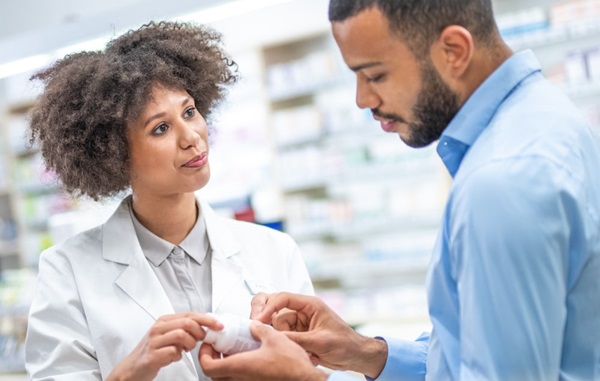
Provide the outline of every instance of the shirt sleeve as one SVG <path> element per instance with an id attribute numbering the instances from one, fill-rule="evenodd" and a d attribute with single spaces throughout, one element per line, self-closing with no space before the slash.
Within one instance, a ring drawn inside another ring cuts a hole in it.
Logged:
<path id="1" fill-rule="evenodd" d="M 376 379 L 378 381 L 396 380 L 409 381 L 421 381 L 425 379 L 429 337 L 429 333 L 423 333 L 417 340 L 413 341 L 390 338 L 378 337 L 380 339 L 385 340 L 388 346 L 388 357 L 385 366 L 381 373 Z M 373 379 L 366 377 L 367 381 L 372 381 Z"/>
<path id="2" fill-rule="evenodd" d="M 399 381 L 425 381 L 427 353 L 430 333 L 423 333 L 416 341 L 394 339 L 392 338 L 376 337 L 387 342 L 388 348 L 388 357 L 384 368 L 379 376 L 375 379 L 369 377 L 365 377 L 367 381 L 371 381 L 375 380 L 379 381 Z M 333 372 L 328 379 L 330 381 L 352 381 L 357 379 L 343 372 Z"/>
<path id="3" fill-rule="evenodd" d="M 460 380 L 547 380 L 559 378 L 563 332 L 566 319 L 566 299 L 569 266 L 576 266 L 577 258 L 569 256 L 573 242 L 584 242 L 580 235 L 582 231 L 581 206 L 578 201 L 581 185 L 559 166 L 546 160 L 520 159 L 509 163 L 488 164 L 466 180 L 453 205 L 450 238 L 450 252 L 453 276 L 456 282 L 459 302 Z"/>

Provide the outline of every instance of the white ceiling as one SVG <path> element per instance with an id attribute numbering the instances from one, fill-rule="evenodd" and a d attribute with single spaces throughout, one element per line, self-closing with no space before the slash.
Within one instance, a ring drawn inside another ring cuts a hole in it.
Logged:
<path id="1" fill-rule="evenodd" d="M 198 0 L 192 1 L 172 0 L 168 1 L 160 0 L 29 0 L 0 0 L 0 40 L 33 31 L 44 31 L 50 28 L 64 27 L 73 24 L 78 24 L 92 20 L 104 20 L 108 27 L 118 14 L 118 20 L 130 18 L 134 20 L 139 17 L 154 13 L 155 16 L 171 16 L 191 10 L 196 10 L 208 6 L 226 2 L 230 0 Z"/>
<path id="2" fill-rule="evenodd" d="M 0 0 L 0 63 L 52 50 L 98 37 L 112 35 L 120 32 L 124 29 L 139 25 L 153 19 L 162 19 L 175 17 L 194 12 L 217 5 L 229 3 L 234 0 L 74 0 Z"/>

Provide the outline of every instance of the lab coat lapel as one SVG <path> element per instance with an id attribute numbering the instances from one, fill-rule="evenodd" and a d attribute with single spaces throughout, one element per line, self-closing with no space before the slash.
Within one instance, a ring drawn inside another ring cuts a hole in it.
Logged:
<path id="1" fill-rule="evenodd" d="M 103 227 L 103 257 L 107 260 L 122 264 L 123 271 L 115 278 L 115 284 L 120 288 L 136 303 L 156 320 L 163 315 L 173 314 L 174 310 L 160 282 L 150 267 L 141 249 L 131 218 L 128 204 L 130 195 L 121 204 Z M 198 378 L 190 352 L 185 352 L 184 360 L 187 370 L 192 373 L 194 379 Z"/>
<path id="2" fill-rule="evenodd" d="M 207 233 L 212 251 L 212 312 L 217 311 L 226 299 L 230 297 L 235 297 L 234 291 L 244 287 L 244 269 L 235 256 L 241 251 L 241 245 L 231 232 L 223 219 L 216 214 L 208 204 L 200 202 L 201 208 L 205 221 Z"/>
<path id="3" fill-rule="evenodd" d="M 160 282 L 150 267 L 137 240 L 127 203 L 129 199 L 125 199 L 104 226 L 103 231 L 103 256 L 107 260 L 122 264 L 122 271 L 116 278 L 115 283 L 134 301 L 155 319 L 163 315 L 175 313 L 173 308 Z"/>

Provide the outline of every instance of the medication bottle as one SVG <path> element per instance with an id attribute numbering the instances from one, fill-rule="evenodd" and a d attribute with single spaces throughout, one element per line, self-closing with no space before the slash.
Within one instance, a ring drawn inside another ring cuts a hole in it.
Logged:
<path id="1" fill-rule="evenodd" d="M 260 342 L 253 337 L 250 331 L 250 326 L 251 320 L 246 318 L 231 314 L 214 314 L 210 313 L 210 315 L 223 324 L 224 328 L 220 331 L 215 331 L 205 328 L 206 334 L 204 342 L 211 344 L 216 351 L 225 354 L 232 354 L 256 349 L 260 346 Z"/>

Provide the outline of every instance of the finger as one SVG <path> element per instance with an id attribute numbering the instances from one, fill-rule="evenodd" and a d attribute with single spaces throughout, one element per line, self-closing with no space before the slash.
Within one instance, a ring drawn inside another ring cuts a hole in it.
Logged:
<path id="1" fill-rule="evenodd" d="M 197 321 L 187 317 L 180 317 L 180 318 L 169 320 L 160 320 L 151 327 L 150 333 L 150 337 L 155 339 L 165 335 L 164 339 L 171 339 L 170 333 L 176 331 L 184 331 L 194 342 L 203 340 L 207 332 L 199 325 Z M 167 342 L 161 341 L 162 345 L 168 345 L 172 342 Z M 181 333 L 177 333 L 179 336 Z M 181 339 L 184 340 L 183 336 Z"/>
<path id="2" fill-rule="evenodd" d="M 270 294 L 265 294 L 267 293 L 260 292 L 254 296 L 251 302 L 251 310 L 250 319 L 255 319 L 260 313 L 267 302 L 269 298 Z M 270 321 L 264 321 L 260 320 L 264 323 L 270 323 Z"/>
<path id="3" fill-rule="evenodd" d="M 310 353 L 314 352 L 312 349 L 315 347 L 313 331 L 306 332 L 282 332 L 285 336 L 299 345 L 303 348 Z"/>
<path id="4" fill-rule="evenodd" d="M 256 321 L 252 321 L 250 324 L 250 331 L 254 338 L 262 342 L 270 335 L 274 334 L 274 332 L 273 328 L 269 326 Z"/>
<path id="5" fill-rule="evenodd" d="M 219 354 L 208 344 L 202 344 L 199 353 L 199 361 L 202 367 L 204 374 L 214 380 L 217 379 L 226 379 L 232 375 L 236 374 L 236 358 L 240 355 L 221 358 Z"/>
<path id="6" fill-rule="evenodd" d="M 256 320 L 263 321 L 268 321 L 273 314 L 285 308 L 295 311 L 307 310 L 307 311 L 312 312 L 318 310 L 322 303 L 319 299 L 315 297 L 283 292 L 280 293 L 272 294 L 268 299 L 261 312 L 256 316 Z M 312 313 L 308 314 L 312 316 Z"/>
<path id="7" fill-rule="evenodd" d="M 208 328 L 212 330 L 220 331 L 224 328 L 223 324 L 219 321 L 214 316 L 206 314 L 196 313 L 190 313 L 188 317 L 195 321 L 200 325 Z"/>
<path id="8" fill-rule="evenodd" d="M 195 348 L 197 342 L 196 338 L 189 334 L 186 330 L 179 328 L 151 338 L 152 347 L 157 348 L 169 347 L 170 346 L 182 348 L 187 351 L 189 351 Z"/>
<path id="9" fill-rule="evenodd" d="M 271 324 L 276 330 L 283 331 L 296 331 L 298 323 L 298 316 L 296 312 L 288 309 L 284 309 L 273 315 Z"/>
<path id="10" fill-rule="evenodd" d="M 153 362 L 157 364 L 161 368 L 174 362 L 180 361 L 183 357 L 183 353 L 178 349 L 174 346 L 170 346 L 161 348 L 154 351 L 152 357 L 154 358 Z"/>
<path id="11" fill-rule="evenodd" d="M 203 343 L 200 348 L 198 356 L 200 360 L 201 357 L 203 353 L 204 354 L 211 357 L 216 360 L 221 358 L 221 354 L 216 351 L 212 346 L 212 345 L 205 343 Z"/>

